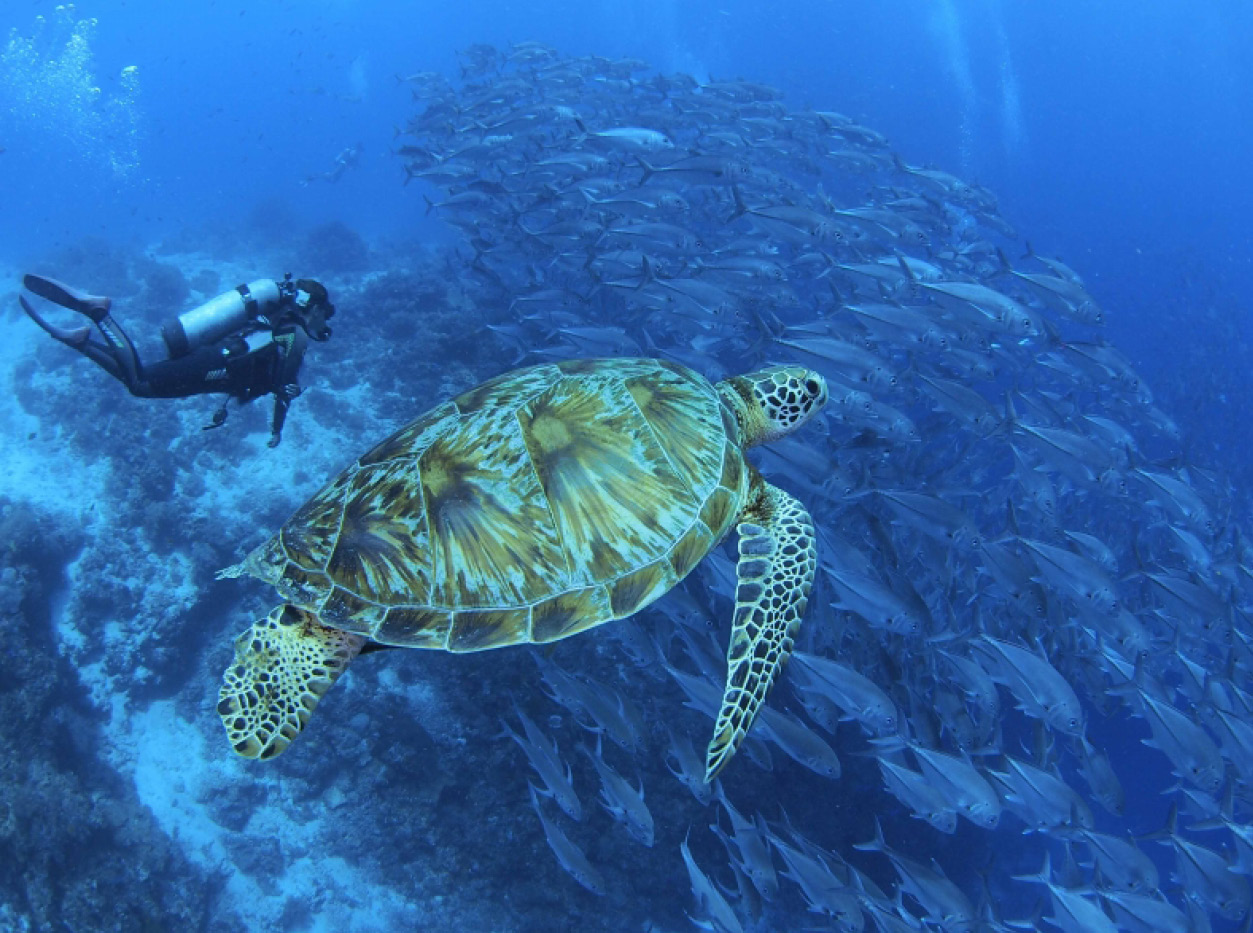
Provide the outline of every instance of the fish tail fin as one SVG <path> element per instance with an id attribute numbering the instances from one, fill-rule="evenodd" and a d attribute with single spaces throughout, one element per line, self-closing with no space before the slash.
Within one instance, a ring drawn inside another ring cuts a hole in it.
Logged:
<path id="1" fill-rule="evenodd" d="M 423 197 L 427 205 L 425 213 L 427 216 L 438 206 L 430 199 L 431 198 L 424 193 Z"/>
<path id="2" fill-rule="evenodd" d="M 1013 401 L 1013 388 L 1006 391 L 1006 403 L 1004 424 L 1011 429 L 1016 428 L 1019 422 L 1016 410 Z"/>
<path id="3" fill-rule="evenodd" d="M 866 843 L 854 844 L 855 849 L 863 851 L 881 852 L 887 854 L 889 850 L 883 834 L 880 822 L 876 815 L 875 822 L 874 839 Z"/>
<path id="4" fill-rule="evenodd" d="M 501 731 L 492 737 L 495 739 L 500 739 L 509 738 L 521 744 L 521 738 L 509 725 L 507 721 L 502 718 L 500 721 Z"/>
<path id="5" fill-rule="evenodd" d="M 648 284 L 658 281 L 657 276 L 647 255 L 642 256 L 642 268 L 640 282 L 634 287 L 637 292 Z"/>
<path id="6" fill-rule="evenodd" d="M 597 254 L 594 248 L 587 249 L 587 259 L 582 268 L 590 277 L 598 288 L 602 282 L 603 277 L 599 271 L 592 267 L 597 258 Z"/>
<path id="7" fill-rule="evenodd" d="M 1000 246 L 996 246 L 995 250 L 1000 266 L 1001 273 L 1012 273 L 1013 269 L 1009 260 Z"/>
<path id="8" fill-rule="evenodd" d="M 1234 793 L 1235 781 L 1227 781 L 1223 797 L 1220 803 L 1220 814 L 1229 821 L 1234 820 Z"/>
<path id="9" fill-rule="evenodd" d="M 747 213 L 748 209 L 740 193 L 738 186 L 733 184 L 731 188 L 735 204 L 735 211 L 726 219 L 725 223 L 730 223 Z"/>
<path id="10" fill-rule="evenodd" d="M 713 800 L 722 805 L 725 809 L 734 810 L 734 809 L 727 797 L 723 786 L 720 780 L 713 783 Z"/>
<path id="11" fill-rule="evenodd" d="M 1061 347 L 1064 342 L 1059 329 L 1056 324 L 1047 318 L 1042 318 L 1044 330 L 1043 348 L 1048 349 Z"/>
<path id="12" fill-rule="evenodd" d="M 1044 884 L 1051 884 L 1051 858 L 1050 853 L 1046 850 L 1044 854 L 1044 862 L 1040 871 L 1033 874 L 1016 875 L 1010 876 L 1015 880 L 1019 881 L 1036 882 Z"/>
<path id="13" fill-rule="evenodd" d="M 601 289 L 601 285 L 598 281 L 587 294 L 582 294 L 571 287 L 567 287 L 563 290 L 571 295 L 584 305 L 589 305 Z"/>
<path id="14" fill-rule="evenodd" d="M 636 160 L 644 171 L 644 173 L 640 181 L 641 185 L 645 184 L 648 180 L 657 170 L 657 169 L 647 162 L 642 155 L 637 155 Z"/>
<path id="15" fill-rule="evenodd" d="M 531 801 L 534 809 L 540 815 L 541 819 L 545 819 L 539 799 L 541 796 L 552 800 L 552 793 L 546 789 L 538 788 L 528 779 L 527 782 Z"/>
<path id="16" fill-rule="evenodd" d="M 1178 824 L 1178 803 L 1173 801 L 1162 829 L 1142 835 L 1132 837 L 1137 841 L 1144 841 L 1148 840 L 1159 841 L 1169 841 L 1177 834 Z"/>
<path id="17" fill-rule="evenodd" d="M 594 752 L 588 744 L 582 741 L 578 742 L 576 746 L 579 752 L 586 756 L 590 761 L 594 762 L 599 755 L 601 750 L 601 735 L 597 732 L 597 750 Z M 567 768 L 569 773 L 569 764 Z"/>
<path id="18" fill-rule="evenodd" d="M 867 753 L 880 758 L 885 753 L 889 754 L 903 751 L 912 747 L 908 739 L 899 734 L 870 738 L 868 741 L 870 745 L 874 746 L 874 750 Z"/>

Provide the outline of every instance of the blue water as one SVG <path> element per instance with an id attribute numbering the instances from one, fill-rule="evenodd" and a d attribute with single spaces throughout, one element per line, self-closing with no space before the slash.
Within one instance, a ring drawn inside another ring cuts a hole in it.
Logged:
<path id="1" fill-rule="evenodd" d="M 776 86 L 793 109 L 837 110 L 882 133 L 909 163 L 943 169 L 994 191 L 1004 217 L 1042 254 L 1066 260 L 1106 311 L 1106 337 L 1125 353 L 1184 431 L 1183 458 L 1228 483 L 1236 516 L 1245 518 L 1253 476 L 1245 434 L 1253 413 L 1253 384 L 1248 377 L 1253 199 L 1253 7 L 1235 0 L 1029 3 L 994 0 L 885 0 L 881 2 L 610 2 L 417 4 L 342 0 L 180 4 L 143 0 L 76 4 L 72 9 L 13 0 L 0 7 L 0 265 L 4 317 L 14 311 L 19 272 L 37 268 L 51 273 L 66 251 L 101 239 L 135 253 L 169 243 L 220 242 L 270 216 L 275 248 L 333 220 L 394 251 L 456 239 L 435 215 L 426 215 L 422 184 L 406 185 L 394 134 L 416 111 L 409 88 L 396 78 L 424 70 L 456 76 L 465 46 L 537 40 L 566 54 L 640 58 L 662 73 L 687 72 L 701 81 L 738 78 Z M 361 163 L 335 184 L 301 181 L 331 168 L 337 153 L 360 143 Z M 1161 771 L 1162 762 L 1129 743 L 1120 754 Z M 369 337 L 368 307 L 342 332 Z M 683 920 L 677 899 L 657 909 L 668 924 Z M 292 930 L 310 929 L 298 904 L 284 922 Z M 482 716 L 464 735 L 472 743 L 495 722 Z M 20 500 L 22 486 L 5 479 L 0 494 Z M 277 522 L 304 497 L 272 507 Z M 306 805 L 323 791 L 287 790 Z M 679 888 L 683 865 L 666 852 Z M 475 831 L 477 814 L 468 806 L 464 825 Z M 349 782 L 350 793 L 386 792 Z M 423 843 L 397 858 L 417 861 Z M 320 478 L 301 476 L 308 493 Z M 754 804 L 773 818 L 766 798 Z M 976 835 L 964 825 L 958 843 Z"/>
<path id="2" fill-rule="evenodd" d="M 1110 335 L 1170 398 L 1189 405 L 1200 365 L 1239 377 L 1241 345 L 1196 333 L 1197 320 L 1217 317 L 1246 339 L 1242 301 L 1253 265 L 1253 189 L 1246 170 L 1253 160 L 1253 66 L 1247 54 L 1253 11 L 1239 2 L 1010 3 L 991 0 L 890 0 L 884 3 L 465 3 L 456 12 L 384 2 L 212 3 L 178 6 L 134 1 L 76 5 L 71 19 L 97 19 L 83 81 L 116 99 L 121 68 L 139 67 L 132 140 L 75 140 L 71 105 L 59 103 L 25 114 L 20 102 L 0 100 L 0 197 L 5 205 L 0 250 L 20 263 L 86 232 L 147 241 L 206 224 L 229 226 L 260 204 L 282 203 L 301 222 L 341 219 L 368 235 L 411 235 L 425 230 L 416 191 L 397 192 L 391 133 L 411 111 L 408 95 L 392 76 L 422 70 L 456 73 L 456 51 L 474 42 L 542 41 L 571 54 L 639 57 L 662 71 L 681 70 L 702 77 L 742 77 L 779 86 L 793 105 L 841 110 L 886 134 L 903 156 L 983 183 L 998 194 L 1004 215 L 1038 245 L 1078 267 L 1111 312 Z M 1206 381 L 1205 404 L 1190 411 L 1207 429 L 1196 442 L 1224 450 L 1225 467 L 1239 469 L 1243 451 L 1221 435 L 1248 421 L 1249 403 L 1241 385 L 1227 385 L 1219 398 Z M 358 141 L 365 145 L 362 163 L 350 185 L 300 188 L 297 182 Z M 38 15 L 55 24 L 57 7 L 39 2 L 5 4 L 0 29 L 30 37 Z M 136 152 L 138 165 L 122 179 L 101 167 L 109 147 Z M 1198 357 L 1178 347 L 1182 334 L 1206 350 Z M 56 57 L 59 44 L 49 36 L 38 52 Z"/>

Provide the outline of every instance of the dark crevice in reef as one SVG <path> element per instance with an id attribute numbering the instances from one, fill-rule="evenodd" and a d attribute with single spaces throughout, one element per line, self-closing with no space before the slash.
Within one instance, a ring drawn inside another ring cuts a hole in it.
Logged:
<path id="1" fill-rule="evenodd" d="M 38 930 L 127 931 L 181 930 L 228 933 L 244 929 L 237 921 L 219 917 L 216 902 L 225 878 L 207 875 L 189 862 L 139 801 L 132 785 L 100 758 L 101 732 L 74 667 L 57 653 L 52 628 L 56 594 L 65 584 L 65 568 L 83 546 L 79 530 L 23 503 L 0 499 L 0 641 L 3 645 L 4 675 L 0 680 L 0 721 L 5 723 L 0 746 L 0 904 L 8 905 L 7 920 Z"/>

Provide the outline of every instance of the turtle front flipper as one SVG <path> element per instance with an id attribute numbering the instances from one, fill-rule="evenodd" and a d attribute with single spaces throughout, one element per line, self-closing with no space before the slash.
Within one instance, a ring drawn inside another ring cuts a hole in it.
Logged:
<path id="1" fill-rule="evenodd" d="M 278 756 L 302 730 L 319 701 L 363 647 L 366 638 L 321 625 L 313 614 L 289 605 L 278 606 L 236 639 L 234 659 L 224 674 L 217 707 L 233 748 L 242 757 L 268 759 Z"/>
<path id="2" fill-rule="evenodd" d="M 740 745 L 749 730 L 773 682 L 792 650 L 795 632 L 804 613 L 816 570 L 815 534 L 809 514 L 796 499 L 756 476 L 747 506 L 740 517 L 738 551 L 736 604 L 728 651 L 728 672 L 724 695 L 707 753 L 705 781 L 710 783 Z"/>

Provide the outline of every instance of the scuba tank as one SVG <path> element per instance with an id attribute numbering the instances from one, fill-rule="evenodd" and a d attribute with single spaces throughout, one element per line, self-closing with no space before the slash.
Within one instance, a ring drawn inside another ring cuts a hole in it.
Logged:
<path id="1" fill-rule="evenodd" d="M 162 334 L 170 359 L 177 359 L 199 347 L 213 342 L 240 328 L 249 321 L 267 314 L 280 302 L 281 286 L 272 279 L 259 279 L 226 292 L 182 314 L 162 327 Z"/>

